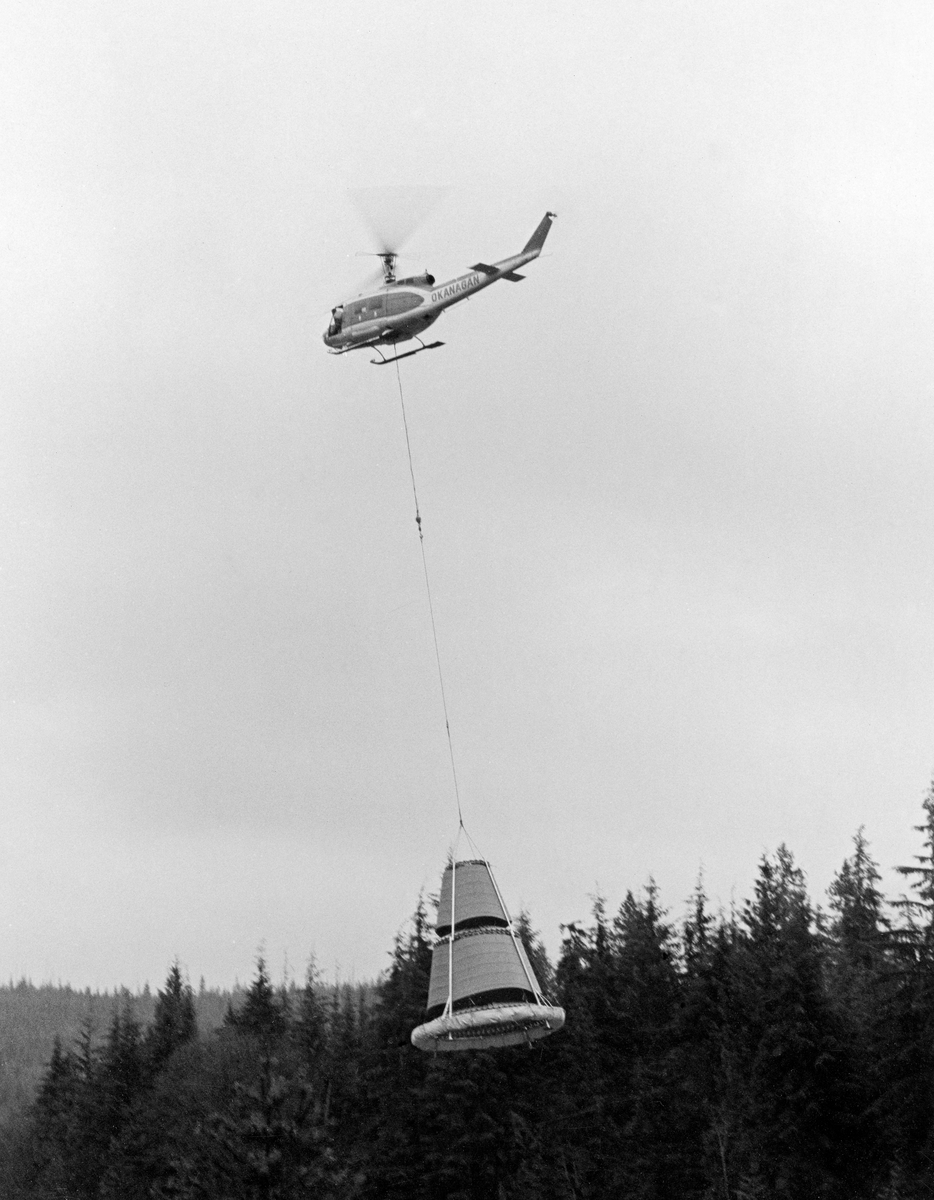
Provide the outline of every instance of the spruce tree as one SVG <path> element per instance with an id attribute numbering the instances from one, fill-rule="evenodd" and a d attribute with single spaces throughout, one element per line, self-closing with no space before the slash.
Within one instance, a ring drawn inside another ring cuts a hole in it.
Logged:
<path id="1" fill-rule="evenodd" d="M 736 969 L 733 962 L 740 933 L 734 916 L 713 920 L 702 887 L 699 883 L 683 930 L 682 949 L 683 968 L 680 1009 L 675 1022 L 677 1054 L 683 1075 L 685 1107 L 694 1126 L 689 1137 L 700 1178 L 706 1184 L 686 1193 L 710 1200 L 733 1200 L 735 1165 L 742 1139 L 742 1114 L 735 1101 L 734 1071 L 723 1047 L 729 1043 L 724 1034 L 725 1015 L 731 1012 L 732 981 Z"/>
<path id="2" fill-rule="evenodd" d="M 889 925 L 884 910 L 884 898 L 877 885 L 881 877 L 877 866 L 871 855 L 861 826 L 853 838 L 854 851 L 845 861 L 828 889 L 831 908 L 834 914 L 832 937 L 838 968 L 849 977 L 865 974 L 869 979 L 876 974 L 883 959 Z"/>
<path id="3" fill-rule="evenodd" d="M 118 1134 L 123 1121 L 143 1085 L 144 1067 L 141 1030 L 133 1010 L 132 1001 L 128 993 L 124 993 L 120 1007 L 115 1008 L 107 1038 L 102 1051 L 96 1073 L 96 1088 L 100 1096 L 101 1113 L 112 1138 Z"/>
<path id="4" fill-rule="evenodd" d="M 896 867 L 897 871 L 908 879 L 914 894 L 909 897 L 903 897 L 895 902 L 909 920 L 909 931 L 913 933 L 916 946 L 929 955 L 934 947 L 934 781 L 932 781 L 922 803 L 924 816 L 921 824 L 915 826 L 915 830 L 922 834 L 922 853 L 915 856 L 914 864 Z"/>
<path id="5" fill-rule="evenodd" d="M 546 998 L 553 998 L 555 994 L 555 973 L 541 940 L 539 933 L 534 929 L 528 912 L 523 909 L 515 923 L 515 929 L 525 951 L 536 978 Z"/>
<path id="6" fill-rule="evenodd" d="M 236 1081 L 231 1102 L 224 1111 L 212 1113 L 205 1125 L 206 1138 L 213 1143 L 209 1171 L 203 1163 L 197 1180 L 207 1195 L 240 1195 L 258 1200 L 291 1200 L 298 1197 L 331 1195 L 340 1178 L 322 1126 L 313 1091 L 307 1083 L 279 1072 L 277 1060 L 264 1054 L 257 1074 L 249 1083 Z"/>
<path id="7" fill-rule="evenodd" d="M 70 1182 L 68 1159 L 72 1145 L 78 1085 L 78 1070 L 74 1055 L 63 1048 L 60 1037 L 56 1035 L 50 1060 L 40 1085 L 37 1097 L 31 1111 L 26 1180 L 29 1191 L 40 1194 L 44 1191 L 50 1196 L 65 1195 Z"/>
<path id="8" fill-rule="evenodd" d="M 423 1151 L 424 1113 L 420 1097 L 430 1065 L 429 1057 L 411 1047 L 410 1031 L 424 1019 L 431 961 L 430 927 L 421 897 L 408 928 L 396 937 L 389 969 L 378 985 L 374 1013 L 368 1029 L 369 1056 L 367 1085 L 374 1107 L 369 1123 L 364 1126 L 370 1147 L 366 1176 L 366 1195 L 374 1200 L 413 1200 L 420 1195 L 412 1165 L 419 1162 Z"/>
<path id="9" fill-rule="evenodd" d="M 624 1150 L 623 1133 L 618 1120 L 621 1110 L 619 1082 L 625 1076 L 629 1047 L 625 1026 L 617 1003 L 615 946 L 603 898 L 598 896 L 593 901 L 591 926 L 573 922 L 563 928 L 564 937 L 556 974 L 559 1001 L 567 1013 L 565 1030 L 553 1039 L 558 1078 L 553 1103 L 553 1120 L 561 1138 L 553 1146 L 554 1176 L 569 1196 L 596 1197 L 607 1193 Z"/>
<path id="10" fill-rule="evenodd" d="M 149 1069 L 153 1072 L 158 1071 L 176 1049 L 197 1036 L 197 1025 L 192 987 L 182 977 L 180 965 L 176 959 L 170 968 L 163 988 L 158 991 L 153 1022 L 146 1034 L 145 1043 Z"/>
<path id="11" fill-rule="evenodd" d="M 234 1011 L 231 1007 L 224 1023 L 241 1034 L 253 1037 L 267 1045 L 277 1042 L 283 1038 L 289 1028 L 289 1014 L 282 997 L 272 985 L 264 957 L 259 955 L 256 961 L 256 974 L 239 1009 Z"/>
<path id="12" fill-rule="evenodd" d="M 93 1200 L 107 1167 L 107 1153 L 113 1130 L 114 1107 L 111 1102 L 111 1079 L 103 1064 L 103 1057 L 96 1041 L 93 1021 L 89 1015 L 83 1022 L 75 1047 L 68 1057 L 67 1086 L 62 1092 L 61 1119 L 55 1123 L 53 1138 L 47 1145 L 44 1167 L 37 1176 L 35 1187 L 38 1195 L 59 1193 L 75 1200 Z M 115 1054 L 120 1038 L 120 1015 L 118 1009 L 114 1014 L 107 1046 Z M 55 1070 L 61 1071 L 61 1061 Z"/>
<path id="13" fill-rule="evenodd" d="M 733 1187 L 792 1200 L 858 1196 L 864 1183 L 858 1138 L 847 1136 L 851 1117 L 848 1088 L 851 1072 L 843 1029 L 823 991 L 822 947 L 801 873 L 787 848 L 780 846 L 774 859 L 762 858 L 753 899 L 745 904 L 722 993 L 718 1035 L 723 1077 L 719 1108 L 732 1135 L 725 1169 Z"/>
<path id="14" fill-rule="evenodd" d="M 620 1025 L 629 1049 L 619 1057 L 617 1082 L 620 1104 L 616 1118 L 622 1132 L 624 1150 L 616 1166 L 614 1186 L 618 1193 L 647 1200 L 685 1193 L 695 1180 L 699 1156 L 699 1133 L 690 1115 L 679 1047 L 677 1019 L 682 1001 L 681 981 L 676 962 L 677 947 L 673 930 L 659 906 L 656 886 L 651 880 L 641 901 L 628 893 L 613 924 L 616 949 L 615 987 Z"/>
<path id="15" fill-rule="evenodd" d="M 880 876 L 861 827 L 853 838 L 853 850 L 828 888 L 832 916 L 827 933 L 825 978 L 828 996 L 843 1030 L 852 1065 L 846 1108 L 849 1125 L 846 1136 L 859 1142 L 864 1180 L 880 1183 L 889 1172 L 889 1139 L 885 1131 L 885 1099 L 889 1070 L 889 1008 L 899 986 L 891 955 L 891 931 L 879 886 Z"/>
<path id="16" fill-rule="evenodd" d="M 934 1193 L 934 781 L 922 801 L 923 819 L 916 829 L 922 836 L 922 847 L 913 864 L 896 868 L 910 883 L 911 894 L 894 902 L 903 919 L 892 931 L 892 951 L 896 980 L 888 1005 L 887 1038 L 882 1047 L 886 1091 L 882 1107 L 886 1134 L 908 1195 L 916 1187 L 921 1195 Z"/>
<path id="17" fill-rule="evenodd" d="M 293 1036 L 311 1075 L 318 1078 L 324 1073 L 327 1050 L 327 1016 L 322 994 L 320 978 L 313 956 L 307 966 L 304 985 L 299 995 L 296 1014 L 293 1026 Z"/>

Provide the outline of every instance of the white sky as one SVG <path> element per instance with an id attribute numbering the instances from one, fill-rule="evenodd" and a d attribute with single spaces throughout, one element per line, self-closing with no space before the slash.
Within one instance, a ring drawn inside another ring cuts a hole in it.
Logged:
<path id="1" fill-rule="evenodd" d="M 554 951 L 560 923 L 585 917 L 597 889 L 615 906 L 652 873 L 676 916 L 701 867 L 717 903 L 747 896 L 760 854 L 786 840 L 819 899 L 861 823 L 882 866 L 908 861 L 934 756 L 934 381 L 934 13 L 926 3 L 495 3 L 187 3 L 17 4 L 8 15 L 0 53 L 2 265 L 0 272 L 0 655 L 0 974 L 102 986 L 161 981 L 174 955 L 211 984 L 249 978 L 256 948 L 299 973 L 310 950 L 329 975 L 374 976 L 422 890 L 435 890 L 456 822 L 395 379 L 360 355 L 330 359 L 320 341 L 329 307 L 357 291 L 371 239 L 346 189 L 387 184 L 445 184 L 451 191 L 410 247 L 440 279 L 519 250 L 547 207 L 560 213 L 546 249 L 521 286 L 498 285 L 440 320 L 445 349 L 404 363 L 403 374 L 465 818 L 514 909 L 524 903 Z"/>

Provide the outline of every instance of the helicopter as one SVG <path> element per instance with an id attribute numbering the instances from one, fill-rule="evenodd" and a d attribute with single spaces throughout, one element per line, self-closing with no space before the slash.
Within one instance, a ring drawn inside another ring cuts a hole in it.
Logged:
<path id="1" fill-rule="evenodd" d="M 373 348 L 381 357 L 369 360 L 376 365 L 385 365 L 445 345 L 440 340 L 425 344 L 420 337 L 438 318 L 444 310 L 503 278 L 515 283 L 525 278 L 517 269 L 538 257 L 556 214 L 548 211 L 526 244 L 518 254 L 491 264 L 479 262 L 470 267 L 468 272 L 439 285 L 429 272 L 397 280 L 395 270 L 398 253 L 393 250 L 384 250 L 376 255 L 382 262 L 383 286 L 373 293 L 363 293 L 353 300 L 332 309 L 331 320 L 323 339 L 329 353 L 340 355 L 361 348 Z M 397 345 L 415 338 L 420 348 L 386 357 L 380 347 Z"/>

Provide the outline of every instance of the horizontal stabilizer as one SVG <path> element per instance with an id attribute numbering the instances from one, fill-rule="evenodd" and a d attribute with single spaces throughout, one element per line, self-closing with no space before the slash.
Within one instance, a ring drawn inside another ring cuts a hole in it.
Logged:
<path id="1" fill-rule="evenodd" d="M 503 274 L 502 278 L 506 279 L 513 282 L 519 282 L 527 277 L 514 271 L 510 271 Z"/>
<path id="2" fill-rule="evenodd" d="M 470 270 L 483 272 L 488 275 L 496 274 L 498 269 L 494 266 L 482 262 L 474 264 L 470 267 Z"/>

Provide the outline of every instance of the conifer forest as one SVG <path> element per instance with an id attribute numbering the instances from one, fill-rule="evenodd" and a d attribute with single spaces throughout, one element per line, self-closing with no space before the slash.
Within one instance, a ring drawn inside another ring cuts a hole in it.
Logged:
<path id="1" fill-rule="evenodd" d="M 902 868 L 904 895 L 887 899 L 867 840 L 860 831 L 820 907 L 809 898 L 803 874 L 786 846 L 761 858 L 751 896 L 729 913 L 713 912 L 700 885 L 683 917 L 673 918 L 651 883 L 612 912 L 598 897 L 588 921 L 566 925 L 558 961 L 551 965 L 526 913 L 518 929 L 543 984 L 568 1013 L 565 1030 L 529 1048 L 430 1056 L 412 1048 L 408 1035 L 423 1017 L 432 944 L 432 915 L 422 902 L 392 950 L 386 972 L 374 985 L 324 985 L 311 965 L 303 985 L 277 986 L 260 957 L 252 980 L 210 1028 L 200 1027 L 195 995 L 176 963 L 142 1017 L 137 998 L 116 997 L 103 1027 L 86 1020 L 75 1038 L 55 1040 L 34 1095 L 5 1115 L 0 1144 L 0 1194 L 11 1200 L 288 1200 L 299 1197 L 345 1200 L 925 1200 L 934 1195 L 934 784 L 924 799 L 917 856 Z"/>

